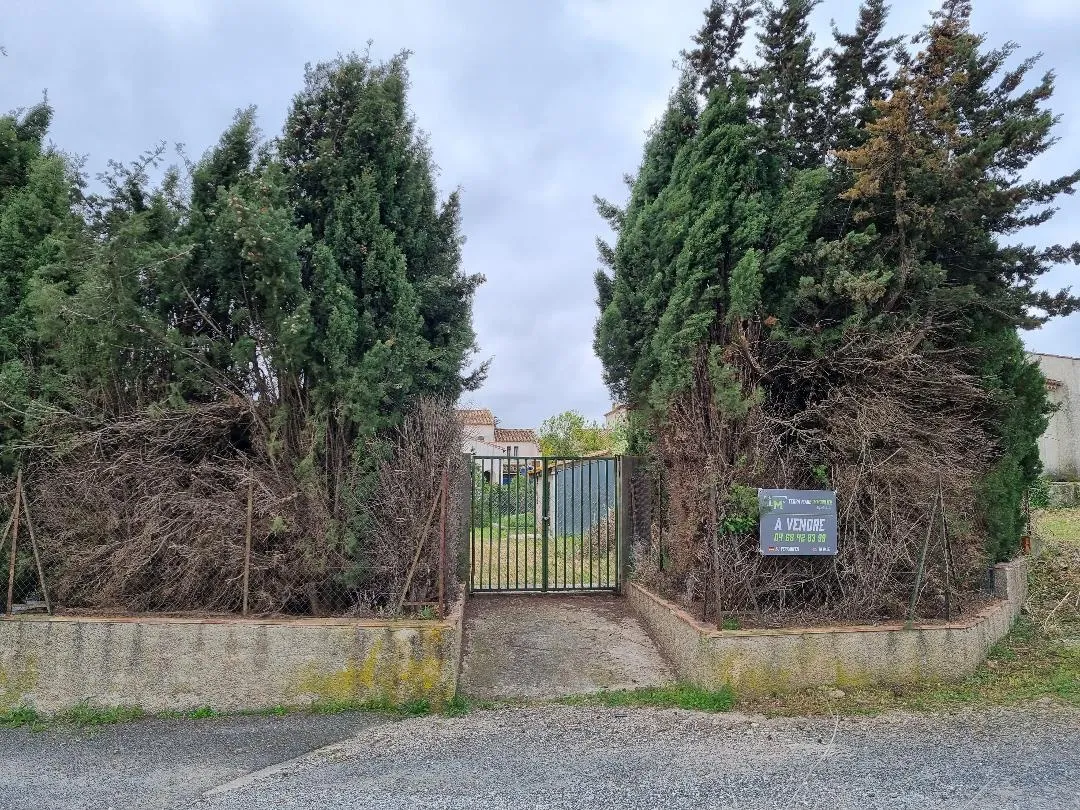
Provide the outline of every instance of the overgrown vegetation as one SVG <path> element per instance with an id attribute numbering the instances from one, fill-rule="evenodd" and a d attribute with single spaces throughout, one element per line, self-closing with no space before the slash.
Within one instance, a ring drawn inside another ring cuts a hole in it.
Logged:
<path id="1" fill-rule="evenodd" d="M 203 158 L 165 167 L 163 146 L 126 165 L 115 163 L 91 185 L 77 162 L 45 146 L 52 110 L 44 103 L 0 119 L 0 493 L 21 464 L 60 604 L 138 610 L 237 609 L 249 491 L 254 501 L 253 609 L 261 611 L 314 612 L 385 608 L 397 595 L 423 527 L 401 522 L 427 513 L 446 465 L 460 447 L 448 433 L 420 437 L 427 454 L 404 499 L 390 493 L 406 457 L 400 452 L 443 410 L 482 379 L 485 369 L 467 372 L 474 347 L 470 302 L 481 278 L 461 271 L 459 195 L 439 200 L 432 155 L 408 108 L 406 56 L 381 64 L 355 54 L 309 68 L 278 139 L 263 141 L 252 109 L 244 110 Z M 414 587 L 432 594 L 433 544 L 427 544 Z M 28 555 L 20 558 L 19 597 L 36 589 L 33 566 Z"/>
<path id="2" fill-rule="evenodd" d="M 10 728 L 27 727 L 35 731 L 57 726 L 70 726 L 84 728 L 128 722 L 148 717 L 167 719 L 205 720 L 235 716 L 283 716 L 294 713 L 303 713 L 328 715 L 355 712 L 368 712 L 403 718 L 424 716 L 437 712 L 449 717 L 461 717 L 468 713 L 469 705 L 462 697 L 454 696 L 442 704 L 434 705 L 427 699 L 420 698 L 398 703 L 383 698 L 359 701 L 320 701 L 305 707 L 280 705 L 264 709 L 236 711 L 218 711 L 208 705 L 185 711 L 171 711 L 149 714 L 136 707 L 100 707 L 87 702 L 81 703 L 70 709 L 53 715 L 44 715 L 29 707 L 19 707 L 0 714 L 0 727 Z"/>
<path id="3" fill-rule="evenodd" d="M 647 454 L 666 480 L 653 534 L 663 533 L 665 565 L 657 549 L 639 549 L 640 574 L 687 604 L 709 595 L 719 621 L 725 611 L 798 612 L 845 618 L 903 615 L 924 567 L 916 604 L 921 616 L 941 615 L 947 590 L 972 590 L 983 579 L 986 564 L 1015 554 L 1024 528 L 1022 497 L 1040 473 L 1036 440 L 1046 426 L 1048 408 L 1043 377 L 1024 355 L 1017 331 L 1076 310 L 1080 299 L 1036 284 L 1054 264 L 1080 261 L 1080 244 L 1032 248 L 1015 235 L 1052 217 L 1057 196 L 1074 192 L 1080 171 L 1048 181 L 1031 180 L 1026 170 L 1053 145 L 1052 72 L 1033 79 L 1034 58 L 1016 59 L 1017 45 L 991 47 L 970 29 L 971 3 L 947 0 L 912 39 L 884 37 L 887 8 L 882 0 L 864 1 L 852 34 L 837 32 L 831 48 L 820 50 L 808 25 L 816 0 L 713 0 L 664 114 L 651 131 L 625 207 L 598 199 L 598 210 L 617 234 L 615 245 L 600 244 L 596 345 L 613 398 L 631 405 L 633 450 Z M 834 558 L 762 558 L 756 548 L 753 507 L 737 496 L 740 486 L 838 490 L 839 554 Z M 756 59 L 740 61 L 742 42 L 756 25 Z M 942 542 L 944 512 L 952 548 Z"/>
<path id="4" fill-rule="evenodd" d="M 1055 541 L 1063 541 L 1075 543 L 1080 543 L 1080 507 L 1048 510 L 1037 514 L 1033 521 L 1036 533 L 1044 542 Z"/>

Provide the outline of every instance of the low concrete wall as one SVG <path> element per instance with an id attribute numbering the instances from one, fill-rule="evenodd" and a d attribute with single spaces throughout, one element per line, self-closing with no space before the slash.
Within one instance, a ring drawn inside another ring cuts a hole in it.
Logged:
<path id="1" fill-rule="evenodd" d="M 1049 497 L 1049 505 L 1054 508 L 1070 508 L 1080 506 L 1080 482 L 1050 482 L 1049 487 L 1050 492 Z"/>
<path id="2" fill-rule="evenodd" d="M 995 602 L 964 621 L 933 624 L 918 624 L 906 630 L 901 623 L 870 626 L 764 630 L 721 631 L 699 622 L 682 609 L 632 582 L 626 588 L 631 604 L 683 680 L 712 691 L 727 686 L 746 694 L 768 694 L 824 685 L 847 687 L 886 684 L 958 680 L 973 672 L 992 645 L 1006 635 L 1026 598 L 1026 562 L 1022 560 L 994 567 Z"/>
<path id="3" fill-rule="evenodd" d="M 192 709 L 205 706 L 224 711 L 308 705 L 314 702 L 384 700 L 398 703 L 421 697 L 440 703 L 456 692 L 461 645 L 462 609 L 460 602 L 445 621 L 380 621 L 336 619 L 275 620 L 16 616 L 0 620 L 0 712 L 25 705 L 50 715 L 84 702 L 99 706 L 135 706 L 149 712 Z"/>

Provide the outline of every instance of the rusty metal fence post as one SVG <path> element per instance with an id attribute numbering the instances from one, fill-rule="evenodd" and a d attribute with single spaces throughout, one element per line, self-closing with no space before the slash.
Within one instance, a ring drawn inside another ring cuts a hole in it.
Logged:
<path id="1" fill-rule="evenodd" d="M 618 489 L 617 508 L 618 567 L 617 576 L 617 592 L 622 593 L 632 566 L 632 554 L 635 522 L 634 509 L 634 479 L 637 473 L 638 458 L 624 455 L 616 457 L 617 485 Z"/>

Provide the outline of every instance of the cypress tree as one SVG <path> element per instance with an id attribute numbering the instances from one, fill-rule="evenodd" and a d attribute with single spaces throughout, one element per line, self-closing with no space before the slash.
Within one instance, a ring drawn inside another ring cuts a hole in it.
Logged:
<path id="1" fill-rule="evenodd" d="M 599 240 L 602 268 L 596 275 L 598 298 L 602 310 L 596 329 L 594 347 L 604 366 L 604 378 L 616 401 L 635 402 L 647 388 L 651 375 L 646 349 L 651 334 L 657 327 L 669 294 L 670 278 L 661 271 L 672 261 L 674 247 L 664 233 L 664 207 L 657 198 L 669 183 L 677 154 L 695 135 L 699 111 L 695 77 L 684 71 L 679 84 L 670 97 L 666 111 L 647 137 L 641 166 L 632 186 L 631 198 L 625 211 L 603 200 L 597 200 L 599 210 L 619 236 L 614 250 Z"/>
<path id="2" fill-rule="evenodd" d="M 887 98 L 893 77 L 892 61 L 897 56 L 902 37 L 883 37 L 889 9 L 884 0 L 867 0 L 860 7 L 854 32 L 848 34 L 842 33 L 833 23 L 832 30 L 835 45 L 828 54 L 828 71 L 833 80 L 827 94 L 826 107 L 829 125 L 829 146 L 834 149 L 851 149 L 865 141 L 866 125 L 876 117 L 875 103 Z"/>
<path id="3" fill-rule="evenodd" d="M 704 13 L 705 22 L 693 39 L 695 48 L 683 52 L 683 57 L 688 67 L 699 78 L 701 91 L 707 96 L 714 88 L 727 84 L 733 75 L 742 73 L 741 68 L 736 67 L 736 61 L 750 24 L 759 12 L 757 0 L 713 0 Z"/>
<path id="4" fill-rule="evenodd" d="M 1046 398 L 1037 372 L 1024 357 L 1016 329 L 1037 325 L 1050 317 L 1076 311 L 1080 301 L 1070 294 L 1035 289 L 1037 280 L 1060 261 L 1080 262 L 1080 243 L 1039 248 L 999 242 L 1027 226 L 1043 223 L 1053 215 L 1052 203 L 1059 194 L 1074 192 L 1080 171 L 1046 182 L 1025 180 L 1023 171 L 1054 142 L 1050 133 L 1056 119 L 1044 105 L 1053 93 L 1053 73 L 1047 73 L 1031 88 L 1020 90 L 1035 61 L 1029 58 L 1012 70 L 1003 69 L 1016 46 L 983 50 L 983 38 L 970 31 L 971 4 L 963 0 L 947 0 L 915 42 L 921 49 L 910 65 L 901 67 L 894 94 L 878 105 L 879 117 L 868 125 L 865 145 L 839 154 L 854 173 L 854 184 L 844 196 L 856 205 L 856 218 L 876 236 L 868 247 L 882 257 L 891 270 L 878 312 L 953 324 L 952 341 L 972 348 L 997 406 L 989 418 L 999 443 L 998 458 L 983 495 L 991 553 L 1000 559 L 1014 550 L 1020 538 L 1020 497 L 1039 472 L 1036 440 L 1046 426 Z"/>
<path id="5" fill-rule="evenodd" d="M 757 64 L 753 72 L 754 91 L 757 101 L 757 113 L 764 127 L 771 151 L 781 159 L 784 165 L 796 170 L 817 167 L 824 162 L 827 150 L 823 79 L 825 56 L 815 49 L 814 36 L 809 27 L 809 17 L 821 0 L 763 0 Z"/>
<path id="6" fill-rule="evenodd" d="M 55 375 L 47 363 L 51 327 L 58 302 L 71 291 L 70 257 L 82 231 L 72 208 L 78 190 L 73 170 L 64 157 L 45 148 L 43 144 L 53 110 L 44 102 L 23 113 L 0 117 L 0 472 L 9 472 L 14 460 L 12 445 L 22 438 L 27 414 L 33 402 L 56 387 Z"/>
<path id="7" fill-rule="evenodd" d="M 914 408 L 932 408 L 928 422 L 950 412 L 970 426 L 971 448 L 952 437 L 923 463 L 948 455 L 964 470 L 948 499 L 974 529 L 963 541 L 999 560 L 1015 552 L 1022 528 L 1021 498 L 1039 471 L 1036 441 L 1046 424 L 1045 382 L 1023 351 L 1018 331 L 1080 308 L 1078 297 L 1038 284 L 1048 270 L 1064 262 L 1080 263 L 1080 244 L 1035 247 L 1015 243 L 1015 233 L 1051 218 L 1056 197 L 1074 192 L 1080 172 L 1043 182 L 1025 176 L 1033 161 L 1053 144 L 1052 73 L 1030 82 L 1033 58 L 1011 66 L 1015 45 L 991 49 L 970 30 L 970 2 L 947 0 L 914 42 L 913 56 L 884 34 L 888 7 L 880 0 L 865 0 L 852 34 L 834 33 L 837 45 L 826 56 L 816 52 L 807 21 L 816 1 L 767 3 L 760 18 L 758 64 L 734 68 L 724 36 L 740 27 L 737 4 L 714 2 L 687 58 L 687 75 L 649 142 L 626 209 L 606 202 L 600 209 L 619 237 L 614 247 L 602 246 L 596 347 L 611 391 L 648 420 L 657 457 L 687 473 L 681 485 L 702 490 L 679 494 L 672 528 L 682 546 L 678 589 L 700 584 L 706 557 L 733 597 L 753 602 L 780 581 L 821 582 L 805 596 L 825 604 L 839 598 L 881 550 L 855 544 L 830 572 L 752 562 L 743 538 L 742 485 L 777 485 L 776 474 L 791 477 L 785 485 L 814 486 L 837 474 L 854 487 L 852 509 L 878 527 L 878 542 L 898 541 L 884 527 L 897 526 L 908 539 L 919 513 L 895 523 L 892 514 L 853 472 L 889 463 L 894 450 L 914 458 L 938 439 L 889 434 L 890 417 L 851 399 L 858 392 L 889 391 L 875 407 L 892 408 L 896 425 L 908 424 Z M 913 364 L 949 369 L 935 382 L 935 400 L 925 400 L 897 370 Z M 690 103 L 699 87 L 709 88 L 708 102 L 679 139 L 679 92 Z M 906 546 L 880 570 L 889 588 L 906 588 L 897 561 L 910 553 Z M 849 409 L 836 425 L 828 421 L 832 401 Z M 882 386 L 851 377 L 861 367 Z M 911 485 L 930 498 L 925 480 Z"/>

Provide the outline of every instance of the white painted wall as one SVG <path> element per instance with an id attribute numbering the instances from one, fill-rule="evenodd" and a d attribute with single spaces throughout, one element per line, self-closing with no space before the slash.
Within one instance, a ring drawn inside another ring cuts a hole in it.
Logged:
<path id="1" fill-rule="evenodd" d="M 1036 360 L 1046 378 L 1059 384 L 1049 387 L 1048 395 L 1052 403 L 1060 408 L 1052 415 L 1047 430 L 1039 440 L 1039 453 L 1047 475 L 1053 479 L 1064 479 L 1075 478 L 1080 471 L 1080 358 L 1043 354 L 1031 354 L 1032 359 Z"/>
<path id="2" fill-rule="evenodd" d="M 474 445 L 481 443 L 486 443 L 493 444 L 494 440 L 494 425 L 465 425 L 463 429 L 464 439 L 463 451 L 469 453 L 480 455 L 489 455 L 494 453 L 489 452 L 490 448 L 482 448 L 477 445 L 475 450 L 469 449 Z"/>

